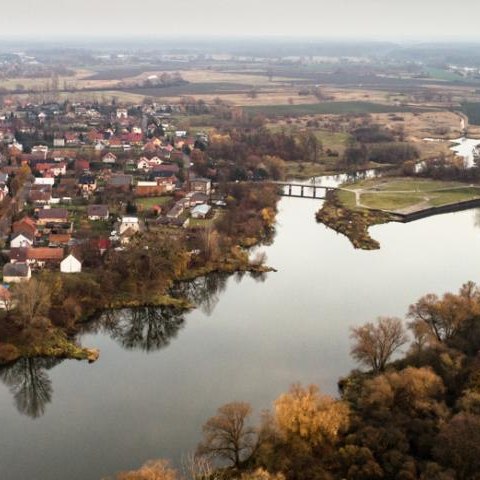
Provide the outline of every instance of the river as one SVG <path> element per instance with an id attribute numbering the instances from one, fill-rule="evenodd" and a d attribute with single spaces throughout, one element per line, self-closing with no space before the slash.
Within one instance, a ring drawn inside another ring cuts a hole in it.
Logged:
<path id="1" fill-rule="evenodd" d="M 317 383 L 325 393 L 336 394 L 336 381 L 354 366 L 349 354 L 349 328 L 383 315 L 404 316 L 409 305 L 425 293 L 455 291 L 467 280 L 480 281 L 480 246 L 479 211 L 473 210 L 437 216 L 407 224 L 392 223 L 371 228 L 372 236 L 381 242 L 379 251 L 355 251 L 348 240 L 314 221 L 314 214 L 321 204 L 318 200 L 284 198 L 280 201 L 276 239 L 272 245 L 262 248 L 267 254 L 269 264 L 279 271 L 256 279 L 249 276 L 213 277 L 206 281 L 199 280 L 191 292 L 204 302 L 200 308 L 184 316 L 153 310 L 120 313 L 116 320 L 106 315 L 95 332 L 85 333 L 81 339 L 83 345 L 101 348 L 101 358 L 94 364 L 73 361 L 53 362 L 42 360 L 23 361 L 0 373 L 0 479 L 5 480 L 99 479 L 122 469 L 138 468 L 147 459 L 165 457 L 180 465 L 182 454 L 194 449 L 201 435 L 201 425 L 222 404 L 235 400 L 249 401 L 257 412 L 270 407 L 275 398 L 294 382 Z"/>

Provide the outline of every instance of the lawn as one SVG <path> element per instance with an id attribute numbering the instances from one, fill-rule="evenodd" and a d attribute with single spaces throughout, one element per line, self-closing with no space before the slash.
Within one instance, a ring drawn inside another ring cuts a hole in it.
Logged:
<path id="1" fill-rule="evenodd" d="M 363 207 L 391 211 L 397 211 L 418 205 L 418 210 L 433 207 L 458 203 L 474 199 L 480 199 L 480 186 L 468 185 L 464 183 L 432 180 L 427 179 L 399 178 L 388 179 L 384 178 L 377 178 L 343 186 L 351 191 L 339 191 L 339 196 L 344 205 L 351 208 L 356 208 L 354 191 L 360 191 L 360 202 Z"/>
<path id="2" fill-rule="evenodd" d="M 162 206 L 167 204 L 172 201 L 172 197 L 170 196 L 162 196 L 158 197 L 151 197 L 137 198 L 135 201 L 137 205 L 143 207 L 144 209 L 148 209 L 153 207 L 154 206 L 158 205 Z"/>
<path id="3" fill-rule="evenodd" d="M 363 193 L 360 197 L 360 202 L 367 207 L 375 209 L 388 210 L 397 210 L 409 207 L 420 203 L 424 200 L 422 196 L 390 193 Z"/>
<path id="4" fill-rule="evenodd" d="M 287 178 L 306 179 L 321 175 L 325 173 L 326 168 L 325 164 L 314 163 L 310 162 L 286 162 L 287 166 Z"/>
<path id="5" fill-rule="evenodd" d="M 464 189 L 446 190 L 442 191 L 440 195 L 436 196 L 432 196 L 429 203 L 433 206 L 438 206 L 480 198 L 480 187 L 465 187 Z"/>

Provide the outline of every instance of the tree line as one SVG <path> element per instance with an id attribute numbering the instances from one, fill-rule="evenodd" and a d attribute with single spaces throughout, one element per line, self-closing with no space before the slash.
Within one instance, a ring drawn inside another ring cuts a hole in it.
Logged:
<path id="1" fill-rule="evenodd" d="M 244 402 L 233 402 L 219 407 L 215 415 L 208 419 L 203 426 L 203 437 L 195 455 L 181 473 L 165 461 L 149 462 L 136 471 L 119 473 L 117 479 L 177 479 L 302 480 L 369 480 L 380 479 L 403 480 L 476 480 L 480 478 L 480 381 L 478 352 L 480 348 L 480 288 L 469 281 L 456 294 L 447 293 L 442 296 L 427 294 L 409 307 L 406 322 L 398 318 L 385 317 L 351 329 L 352 356 L 364 370 L 355 370 L 339 381 L 339 399 L 323 394 L 316 385 L 303 386 L 296 384 L 275 400 L 272 410 L 263 413 L 259 422 L 254 422 L 251 404 Z M 400 348 L 408 348 L 403 356 L 399 356 Z"/>

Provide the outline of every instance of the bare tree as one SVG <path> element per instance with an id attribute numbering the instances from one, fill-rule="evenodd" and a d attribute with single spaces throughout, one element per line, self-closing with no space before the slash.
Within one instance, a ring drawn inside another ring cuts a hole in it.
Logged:
<path id="1" fill-rule="evenodd" d="M 370 322 L 360 327 L 355 327 L 351 329 L 351 337 L 354 341 L 351 351 L 353 358 L 358 362 L 372 368 L 376 373 L 384 370 L 387 363 L 395 351 L 408 342 L 408 338 L 401 319 L 392 317 L 381 317 L 377 319 L 376 324 Z"/>
<path id="2" fill-rule="evenodd" d="M 232 402 L 221 407 L 217 410 L 217 414 L 209 419 L 203 426 L 203 432 L 204 436 L 203 440 L 199 445 L 197 451 L 198 455 L 205 455 L 229 461 L 237 468 L 252 455 L 256 444 L 256 429 L 247 425 L 247 421 L 252 412 L 250 404 L 243 402 Z"/>
<path id="3" fill-rule="evenodd" d="M 33 278 L 29 281 L 16 284 L 13 289 L 13 295 L 17 315 L 23 327 L 30 325 L 39 320 L 46 318 L 50 307 L 51 293 L 49 285 L 45 282 Z"/>

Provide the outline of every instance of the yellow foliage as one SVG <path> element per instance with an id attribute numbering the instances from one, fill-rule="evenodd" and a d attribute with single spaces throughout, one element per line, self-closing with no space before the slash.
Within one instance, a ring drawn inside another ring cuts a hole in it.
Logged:
<path id="1" fill-rule="evenodd" d="M 280 432 L 286 435 L 297 435 L 313 445 L 326 444 L 334 444 L 340 431 L 348 426 L 349 420 L 349 409 L 346 403 L 336 400 L 329 396 L 319 394 L 318 387 L 311 385 L 305 388 L 297 384 L 292 386 L 289 392 L 280 396 L 275 403 L 275 419 Z"/>
<path id="2" fill-rule="evenodd" d="M 275 221 L 275 216 L 276 216 L 274 211 L 272 208 L 266 207 L 268 208 L 264 208 L 261 210 L 261 214 L 262 218 L 266 225 L 270 227 L 274 225 Z"/>

